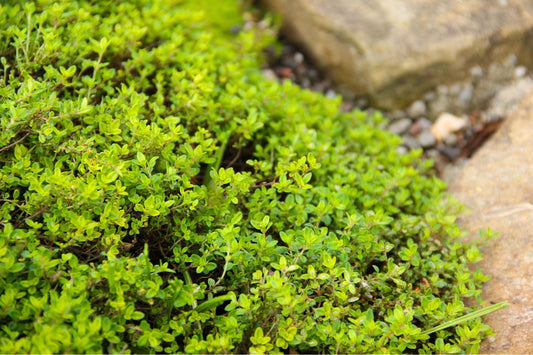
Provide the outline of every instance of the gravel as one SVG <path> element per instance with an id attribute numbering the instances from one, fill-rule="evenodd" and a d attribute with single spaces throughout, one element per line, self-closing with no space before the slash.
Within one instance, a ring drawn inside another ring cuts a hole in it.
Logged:
<path id="1" fill-rule="evenodd" d="M 382 113 L 390 122 L 385 128 L 395 134 L 402 136 L 402 145 L 397 149 L 401 155 L 412 149 L 424 148 L 424 156 L 434 160 L 438 175 L 442 175 L 444 167 L 469 155 L 480 145 L 481 136 L 484 140 L 488 136 L 485 128 L 491 121 L 504 119 L 509 112 L 516 107 L 525 95 L 533 89 L 533 81 L 528 74 L 528 68 L 517 64 L 517 56 L 511 55 L 500 63 L 492 63 L 486 69 L 476 65 L 470 69 L 468 79 L 448 85 L 440 85 L 424 94 L 420 99 L 416 100 L 408 107 Z M 355 108 L 373 110 L 364 97 L 355 97 L 348 89 L 335 87 L 326 77 L 307 60 L 305 53 L 282 39 L 283 47 L 280 58 L 271 57 L 269 67 L 264 69 L 263 73 L 267 78 L 282 81 L 288 79 L 305 88 L 320 92 L 331 98 L 341 94 L 343 100 L 341 110 L 350 111 Z M 458 116 L 465 116 L 469 118 L 467 126 L 458 132 L 450 133 L 438 144 L 430 130 L 436 118 L 445 112 Z"/>
<path id="2" fill-rule="evenodd" d="M 533 80 L 528 77 L 520 79 L 505 87 L 497 94 L 484 115 L 484 119 L 488 121 L 503 119 L 507 112 L 511 111 L 517 108 L 522 98 L 530 92 L 533 91 Z"/>

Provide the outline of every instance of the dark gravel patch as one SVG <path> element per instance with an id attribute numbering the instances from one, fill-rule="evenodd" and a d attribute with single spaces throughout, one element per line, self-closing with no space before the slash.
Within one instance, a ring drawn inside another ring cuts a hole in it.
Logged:
<path id="1" fill-rule="evenodd" d="M 506 115 L 516 107 L 521 100 L 533 87 L 533 82 L 527 74 L 527 68 L 518 65 L 515 57 L 511 55 L 504 63 L 494 63 L 486 69 L 474 67 L 469 78 L 462 82 L 447 86 L 442 85 L 427 93 L 409 107 L 390 112 L 381 112 L 390 122 L 385 128 L 396 134 L 401 135 L 404 141 L 398 149 L 401 154 L 413 149 L 423 149 L 423 157 L 434 159 L 436 174 L 442 177 L 446 168 L 450 165 L 462 165 L 465 159 L 469 159 L 497 129 Z M 303 88 L 318 92 L 332 98 L 338 95 L 342 97 L 341 109 L 347 112 L 356 108 L 370 111 L 374 110 L 365 98 L 357 97 L 348 91 L 338 89 L 333 82 L 329 80 L 302 49 L 281 36 L 280 41 L 282 45 L 281 53 L 276 55 L 273 51 L 267 52 L 268 64 L 263 70 L 264 76 L 279 81 L 290 80 Z M 464 120 L 464 126 L 457 130 L 446 134 L 444 138 L 436 139 L 432 126 L 442 113 L 449 113 Z"/>

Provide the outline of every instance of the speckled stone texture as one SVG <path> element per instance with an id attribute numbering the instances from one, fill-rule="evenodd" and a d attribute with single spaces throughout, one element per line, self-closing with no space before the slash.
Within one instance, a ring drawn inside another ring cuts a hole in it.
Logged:
<path id="1" fill-rule="evenodd" d="M 368 97 L 372 106 L 384 109 L 395 109 L 405 107 L 424 93 L 440 84 L 450 83 L 464 79 L 472 67 L 479 65 L 483 67 L 501 60 L 513 52 L 524 65 L 530 65 L 533 58 L 533 1 L 513 0 L 446 0 L 334 0 L 262 0 L 267 7 L 282 15 L 285 35 L 304 46 L 321 68 L 340 85 L 350 88 L 355 94 Z"/>
<path id="2" fill-rule="evenodd" d="M 477 238 L 479 229 L 485 230 L 489 227 L 499 233 L 499 237 L 489 242 L 488 246 L 483 249 L 484 259 L 479 265 L 485 273 L 492 275 L 492 279 L 485 284 L 483 291 L 483 298 L 490 303 L 505 301 L 510 303 L 509 307 L 487 316 L 487 323 L 493 327 L 497 335 L 482 342 L 480 352 L 496 354 L 505 353 L 533 353 L 533 94 L 529 94 L 517 110 L 507 115 L 506 121 L 495 134 L 466 164 L 449 188 L 451 194 L 466 204 L 472 212 L 461 217 L 459 222 L 470 234 L 469 238 Z"/>

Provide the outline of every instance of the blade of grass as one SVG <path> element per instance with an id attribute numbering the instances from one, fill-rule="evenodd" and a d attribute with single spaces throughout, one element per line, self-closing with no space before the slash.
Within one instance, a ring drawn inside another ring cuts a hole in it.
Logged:
<path id="1" fill-rule="evenodd" d="M 454 326 L 459 324 L 488 314 L 500 310 L 510 305 L 506 302 L 502 302 L 486 307 L 449 321 L 435 327 L 429 329 L 421 333 L 423 334 L 430 334 L 446 328 Z"/>

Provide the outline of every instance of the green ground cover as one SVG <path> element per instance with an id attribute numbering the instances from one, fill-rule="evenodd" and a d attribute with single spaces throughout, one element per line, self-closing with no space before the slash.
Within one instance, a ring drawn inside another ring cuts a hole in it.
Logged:
<path id="1" fill-rule="evenodd" d="M 229 27 L 243 23 L 236 1 L 129 0 L 125 1 L 6 1 L 0 7 L 0 353 L 166 352 L 170 353 L 283 352 L 476 352 L 481 338 L 492 331 L 477 317 L 459 325 L 428 334 L 429 329 L 474 311 L 464 300 L 479 300 L 480 286 L 487 276 L 466 266 L 481 259 L 478 248 L 458 242 L 461 233 L 455 224 L 456 206 L 446 200 L 444 183 L 431 175 L 431 162 L 419 160 L 419 151 L 400 156 L 395 150 L 401 139 L 378 128 L 383 119 L 379 113 L 339 112 L 339 102 L 293 86 L 263 79 L 259 69 L 262 49 L 275 40 L 268 31 L 250 30 L 233 35 Z"/>

